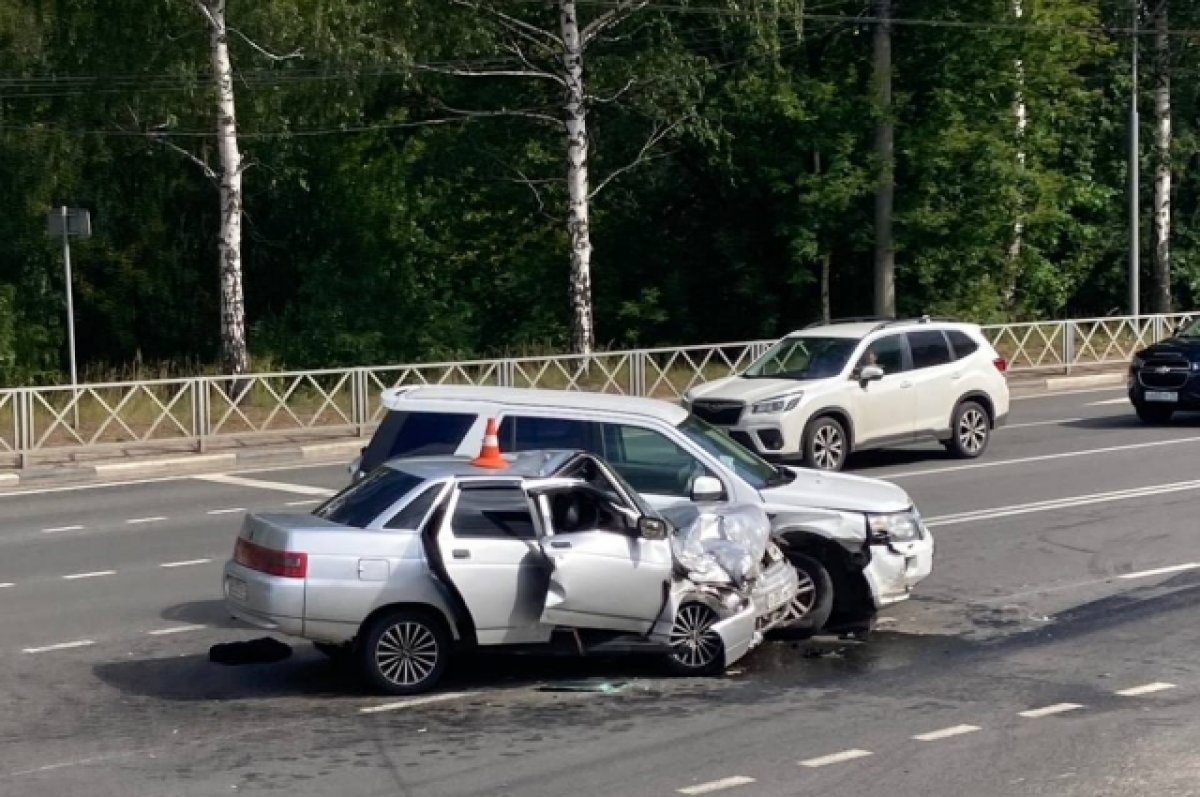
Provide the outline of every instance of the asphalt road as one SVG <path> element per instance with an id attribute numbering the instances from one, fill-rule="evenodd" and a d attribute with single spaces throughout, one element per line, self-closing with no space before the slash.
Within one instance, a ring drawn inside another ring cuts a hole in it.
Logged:
<path id="1" fill-rule="evenodd" d="M 345 481 L 343 467 L 313 467 L 0 495 L 0 795 L 516 795 L 877 795 L 1175 795 L 1200 793 L 1200 758 L 1193 749 L 1200 722 L 1199 552 L 1195 545 L 1200 417 L 1160 429 L 1140 426 L 1114 389 L 1020 399 L 985 459 L 962 464 L 932 446 L 858 457 L 851 470 L 896 481 L 910 491 L 938 537 L 935 571 L 911 601 L 888 612 L 868 641 L 769 642 L 720 679 L 667 679 L 645 661 L 482 656 L 458 663 L 441 693 L 426 701 L 396 701 L 369 695 L 302 641 L 284 662 L 228 667 L 207 660 L 210 645 L 261 636 L 228 620 L 221 607 L 219 575 L 243 509 L 302 508 Z"/>

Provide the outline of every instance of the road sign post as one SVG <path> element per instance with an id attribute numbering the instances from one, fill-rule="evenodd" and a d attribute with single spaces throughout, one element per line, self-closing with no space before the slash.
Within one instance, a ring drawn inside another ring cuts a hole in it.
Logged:
<path id="1" fill-rule="evenodd" d="M 65 289 L 66 293 L 69 361 L 72 390 L 72 400 L 74 428 L 79 429 L 78 384 L 73 303 L 73 284 L 70 251 L 70 237 L 86 238 L 91 236 L 90 214 L 87 210 L 60 206 L 49 211 L 47 232 L 50 237 L 61 237 L 63 250 Z"/>

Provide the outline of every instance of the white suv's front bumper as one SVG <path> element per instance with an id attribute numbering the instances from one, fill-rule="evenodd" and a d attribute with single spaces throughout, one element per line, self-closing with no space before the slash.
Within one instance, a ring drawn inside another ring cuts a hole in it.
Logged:
<path id="1" fill-rule="evenodd" d="M 871 560 L 863 572 L 870 587 L 876 608 L 881 608 L 908 599 L 914 587 L 931 574 L 935 544 L 933 536 L 926 528 L 922 539 L 905 543 L 871 544 Z"/>
<path id="2" fill-rule="evenodd" d="M 795 454 L 801 450 L 801 440 L 808 415 L 797 409 L 785 414 L 752 414 L 749 407 L 735 425 L 720 427 L 736 441 L 761 455 L 778 456 Z"/>

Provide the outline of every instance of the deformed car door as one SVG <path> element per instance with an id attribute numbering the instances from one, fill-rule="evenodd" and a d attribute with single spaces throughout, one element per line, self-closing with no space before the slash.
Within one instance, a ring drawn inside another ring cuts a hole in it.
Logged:
<path id="1" fill-rule="evenodd" d="M 669 540 L 646 540 L 637 531 L 635 522 L 622 516 L 608 499 L 590 488 L 578 487 L 541 494 L 538 501 L 546 534 L 541 539 L 543 549 L 551 563 L 551 571 L 542 619 L 543 623 L 561 626 L 647 633 L 667 604 L 672 567 L 672 557 Z"/>

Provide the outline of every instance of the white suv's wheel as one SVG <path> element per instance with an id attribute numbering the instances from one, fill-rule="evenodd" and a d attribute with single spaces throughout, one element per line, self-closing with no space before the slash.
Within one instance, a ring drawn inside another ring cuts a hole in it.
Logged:
<path id="1" fill-rule="evenodd" d="M 956 407 L 951 420 L 951 438 L 945 444 L 947 449 L 956 456 L 962 458 L 975 458 L 984 453 L 990 441 L 991 420 L 989 415 L 982 405 L 975 401 L 964 401 Z"/>
<path id="2" fill-rule="evenodd" d="M 824 416 L 811 421 L 806 430 L 802 444 L 805 463 L 812 468 L 829 471 L 841 471 L 849 453 L 850 444 L 845 428 L 834 417 Z"/>

